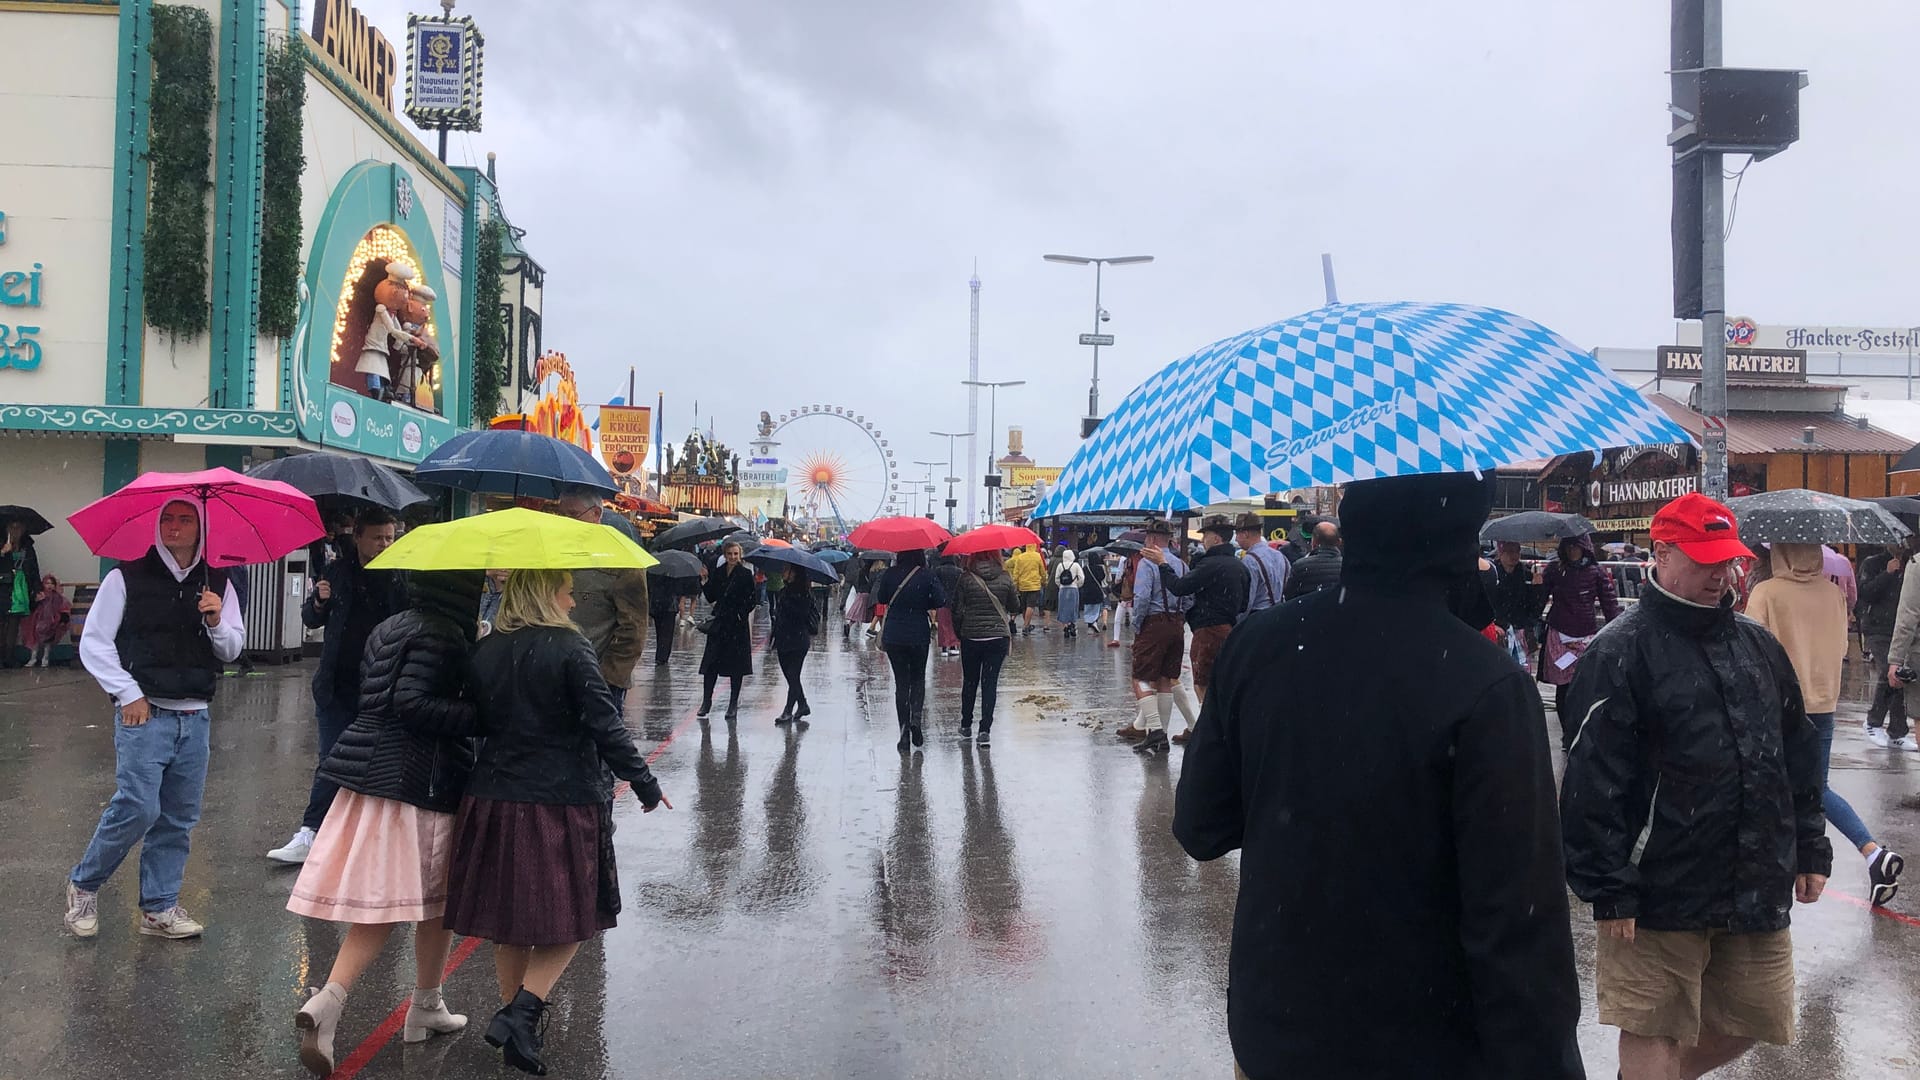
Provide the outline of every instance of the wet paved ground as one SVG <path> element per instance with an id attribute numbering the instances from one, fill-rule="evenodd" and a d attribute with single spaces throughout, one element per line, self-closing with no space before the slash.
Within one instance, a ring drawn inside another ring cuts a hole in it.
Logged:
<path id="1" fill-rule="evenodd" d="M 1103 731 L 1124 715 L 1123 651 L 1039 636 L 1015 644 L 990 751 L 956 740 L 958 661 L 934 661 L 928 749 L 904 761 L 897 753 L 885 659 L 866 642 L 829 637 L 808 663 L 814 722 L 791 732 L 770 723 L 784 698 L 776 669 L 749 679 L 739 723 L 697 723 L 696 634 L 667 669 L 642 668 L 629 716 L 676 810 L 644 817 L 629 799 L 616 812 L 624 910 L 619 927 L 583 951 L 558 990 L 547 1045 L 556 1076 L 657 1078 L 1230 1077 L 1224 1018 L 1225 951 L 1237 878 L 1236 859 L 1202 867 L 1186 859 L 1168 833 L 1179 756 L 1138 757 Z M 10 923 L 0 953 L 0 1080 L 51 1077 L 301 1077 L 290 1019 L 299 986 L 321 982 L 341 932 L 283 911 L 294 873 L 262 858 L 296 823 L 313 765 L 309 665 L 226 682 L 216 709 L 214 766 L 182 903 L 210 925 L 204 941 L 180 944 L 136 936 L 134 860 L 105 889 L 99 939 L 74 941 L 60 927 L 60 881 L 85 844 L 112 785 L 111 715 L 81 672 L 0 673 L 0 905 Z M 1842 859 L 1827 901 L 1795 912 L 1801 1037 L 1792 1049 L 1765 1049 L 1719 1076 L 1862 1078 L 1920 1074 L 1920 923 L 1868 912 L 1860 860 Z M 475 1031 L 403 1049 L 392 1012 L 411 986 L 411 959 L 400 935 L 351 998 L 339 1037 L 340 1076 L 472 1078 L 509 1075 Z M 1835 748 L 1834 784 L 1896 849 L 1920 851 L 1920 815 L 1896 804 L 1920 788 L 1920 757 L 1873 749 L 1850 706 Z M 447 996 L 483 1023 L 495 993 L 489 951 L 457 946 Z M 1594 1025 L 1589 975 L 1583 1042 L 1591 1076 L 1613 1075 L 1612 1031 Z M 1574 926 L 1583 971 L 1593 962 L 1592 923 L 1581 910 Z M 1895 907 L 1920 912 L 1920 883 Z"/>

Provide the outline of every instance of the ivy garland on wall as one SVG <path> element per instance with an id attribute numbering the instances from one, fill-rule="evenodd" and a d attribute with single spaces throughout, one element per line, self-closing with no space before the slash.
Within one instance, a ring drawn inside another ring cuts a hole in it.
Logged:
<path id="1" fill-rule="evenodd" d="M 303 115 L 306 93 L 304 51 L 297 35 L 290 35 L 286 42 L 270 49 L 266 58 L 266 81 L 262 220 L 260 270 L 260 332 L 281 339 L 292 337 L 298 320 L 302 218 L 301 178 L 306 164 L 303 152 Z"/>
<path id="2" fill-rule="evenodd" d="M 499 313 L 499 301 L 502 291 L 502 270 L 504 227 L 496 212 L 481 227 L 476 256 L 477 267 L 474 302 L 475 310 L 473 396 L 472 418 L 475 426 L 484 427 L 499 411 L 507 373 L 507 332 Z"/>
<path id="3" fill-rule="evenodd" d="M 194 338 L 210 326 L 207 200 L 210 189 L 211 121 L 214 103 L 212 23 L 207 11 L 180 5 L 155 5 L 152 10 L 150 132 L 146 160 L 150 168 L 149 212 L 144 241 L 145 312 L 148 325 L 177 337 Z"/>

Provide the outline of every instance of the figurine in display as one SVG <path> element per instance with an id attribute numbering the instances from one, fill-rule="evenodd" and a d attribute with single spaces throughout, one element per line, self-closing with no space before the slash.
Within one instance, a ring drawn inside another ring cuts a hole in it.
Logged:
<path id="1" fill-rule="evenodd" d="M 437 340 L 428 331 L 432 307 L 437 298 L 435 291 L 422 283 L 411 283 L 400 324 L 406 337 L 396 348 L 393 359 L 396 376 L 394 399 L 423 408 L 431 409 L 431 391 L 426 377 L 439 358 Z M 425 393 L 426 403 L 421 402 Z"/>
<path id="2" fill-rule="evenodd" d="M 404 313 L 410 295 L 408 287 L 413 275 L 412 269 L 398 262 L 387 265 L 386 277 L 375 286 L 375 307 L 355 371 L 366 378 L 367 396 L 382 400 L 390 399 L 390 384 L 393 377 L 392 356 L 395 346 L 409 339 L 395 312 Z"/>

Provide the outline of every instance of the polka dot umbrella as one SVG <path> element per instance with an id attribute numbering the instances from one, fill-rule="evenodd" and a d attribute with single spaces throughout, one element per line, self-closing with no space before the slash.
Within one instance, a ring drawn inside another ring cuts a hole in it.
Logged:
<path id="1" fill-rule="evenodd" d="M 1737 517 L 1740 539 L 1747 543 L 1846 544 L 1875 545 L 1899 542 L 1911 533 L 1891 512 L 1873 503 L 1805 489 L 1785 489 L 1731 499 L 1727 504 Z"/>

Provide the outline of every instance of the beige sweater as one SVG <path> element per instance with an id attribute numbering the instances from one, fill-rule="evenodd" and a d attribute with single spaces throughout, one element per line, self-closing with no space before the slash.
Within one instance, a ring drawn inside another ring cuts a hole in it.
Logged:
<path id="1" fill-rule="evenodd" d="M 1806 711 L 1810 714 L 1834 713 L 1839 700 L 1844 660 L 1848 650 L 1848 613 L 1844 592 L 1824 575 L 1821 548 L 1816 544 L 1774 544 L 1772 551 L 1772 577 L 1754 588 L 1745 613 L 1769 629 L 1781 643 L 1790 658 L 1800 683 Z"/>

